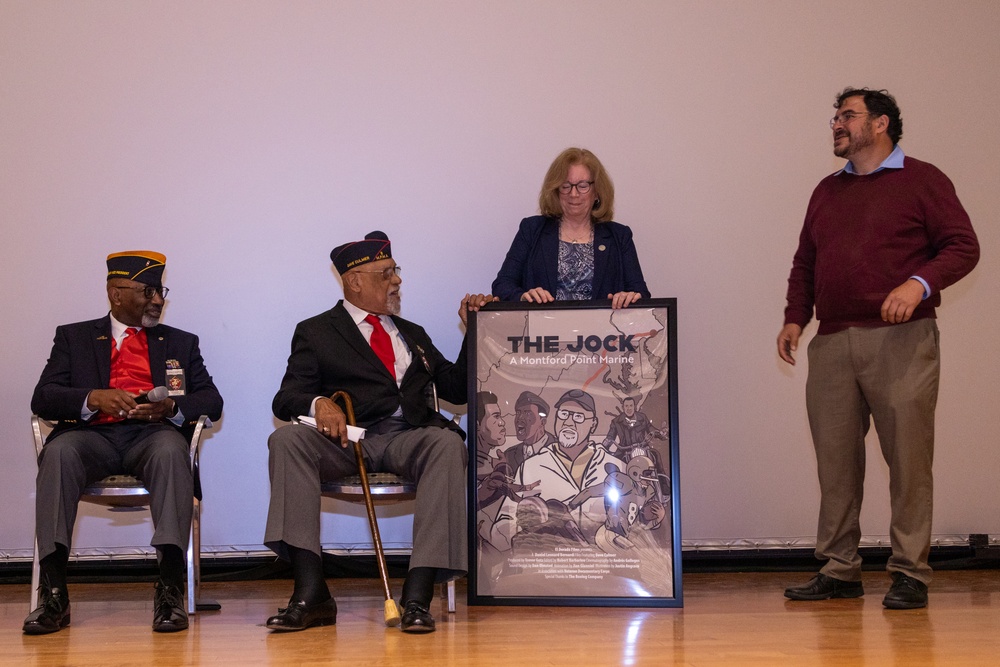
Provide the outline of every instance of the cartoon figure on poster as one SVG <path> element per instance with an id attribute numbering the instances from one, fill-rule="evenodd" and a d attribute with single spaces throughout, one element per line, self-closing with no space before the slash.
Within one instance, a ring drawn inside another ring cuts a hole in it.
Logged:
<path id="1" fill-rule="evenodd" d="M 595 542 L 605 553 L 622 553 L 635 548 L 635 544 L 627 538 L 638 520 L 639 525 L 654 530 L 661 526 L 666 515 L 666 506 L 669 500 L 663 489 L 666 476 L 658 472 L 652 460 L 643 454 L 629 458 L 625 474 L 617 470 L 608 470 L 608 476 L 605 481 L 604 497 L 607 516 L 605 524 L 596 531 Z"/>
<path id="2" fill-rule="evenodd" d="M 479 447 L 477 454 L 477 487 L 478 507 L 482 509 L 492 507 L 494 503 L 504 498 L 510 498 L 516 502 L 521 500 L 520 492 L 530 490 L 538 486 L 539 482 L 528 485 L 520 485 L 513 482 L 514 470 L 507 458 L 511 450 L 495 454 L 497 448 L 503 444 L 506 436 L 506 426 L 499 409 L 497 397 L 490 392 L 479 392 L 477 396 L 477 440 Z"/>
<path id="3" fill-rule="evenodd" d="M 665 421 L 660 429 L 655 429 L 646 414 L 637 410 L 637 398 L 633 396 L 625 396 L 621 401 L 621 410 L 612 420 L 608 433 L 602 444 L 611 452 L 615 452 L 626 461 L 641 455 L 651 459 L 661 474 L 665 470 L 659 459 L 659 453 L 650 446 L 653 439 L 666 440 L 668 435 L 668 428 Z"/>
<path id="4" fill-rule="evenodd" d="M 575 538 L 580 533 L 592 544 L 598 527 L 605 522 L 604 487 L 609 469 L 624 471 L 626 464 L 591 439 L 598 425 L 594 399 L 590 394 L 576 388 L 564 393 L 556 403 L 554 426 L 556 441 L 545 446 L 536 454 L 527 458 L 515 473 L 514 479 L 521 486 L 538 484 L 529 494 L 546 501 L 550 516 L 545 523 L 525 525 L 504 525 L 512 522 L 517 524 L 518 508 L 509 498 L 500 509 L 497 522 L 494 526 L 495 532 L 501 539 L 514 537 L 518 529 L 525 531 L 538 530 L 556 520 L 564 524 L 573 523 L 569 533 Z"/>
<path id="5" fill-rule="evenodd" d="M 557 401 L 555 409 L 555 433 L 551 442 L 529 458 L 509 477 L 512 467 L 503 460 L 494 470 L 504 470 L 503 482 L 494 482 L 493 488 L 503 485 L 506 502 L 498 512 L 493 534 L 503 539 L 509 535 L 511 548 L 515 549 L 518 542 L 525 543 L 527 532 L 560 536 L 578 543 L 592 543 L 608 553 L 617 553 L 635 547 L 627 538 L 636 522 L 653 530 L 662 524 L 669 493 L 669 481 L 647 453 L 659 456 L 653 448 L 642 448 L 625 433 L 622 459 L 608 448 L 615 442 L 610 435 L 599 445 L 590 438 L 598 426 L 593 396 L 581 390 L 569 390 Z M 492 495 L 479 494 L 481 508 L 500 497 L 491 489 Z M 524 493 L 540 487 L 539 492 L 518 496 L 511 488 Z M 625 403 L 634 407 L 634 397 L 627 397 Z M 541 506 L 535 501 L 536 497 L 545 500 Z M 512 514 L 516 525 L 508 525 Z"/>

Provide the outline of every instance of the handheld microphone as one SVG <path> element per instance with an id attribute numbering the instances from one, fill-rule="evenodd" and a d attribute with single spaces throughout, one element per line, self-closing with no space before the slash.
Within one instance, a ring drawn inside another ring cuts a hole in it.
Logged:
<path id="1" fill-rule="evenodd" d="M 158 402 L 163 400 L 168 397 L 168 389 L 164 386 L 158 386 L 146 393 L 135 397 L 134 401 L 137 405 Z"/>

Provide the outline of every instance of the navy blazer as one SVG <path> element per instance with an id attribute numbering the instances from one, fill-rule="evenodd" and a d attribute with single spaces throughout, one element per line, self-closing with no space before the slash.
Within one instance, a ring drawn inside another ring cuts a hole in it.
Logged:
<path id="1" fill-rule="evenodd" d="M 541 287 L 555 296 L 557 292 L 558 270 L 559 218 L 544 216 L 533 216 L 522 220 L 517 234 L 498 274 L 492 285 L 492 294 L 505 301 L 519 301 L 523 293 L 533 288 Z M 594 299 L 606 299 L 607 295 L 623 291 L 639 292 L 644 299 L 651 296 L 642 274 L 630 228 L 614 221 L 594 224 L 594 278 L 592 292 Z"/>
<path id="2" fill-rule="evenodd" d="M 454 404 L 466 404 L 468 385 L 465 340 L 456 363 L 450 362 L 438 351 L 422 327 L 398 316 L 391 317 L 414 357 L 399 385 L 376 355 L 340 300 L 333 309 L 298 323 L 294 333 L 286 371 L 272 404 L 273 415 L 284 421 L 309 413 L 312 402 L 317 396 L 329 396 L 338 391 L 345 391 L 351 396 L 358 426 L 366 427 L 391 415 L 401 406 L 403 417 L 413 426 L 438 426 L 454 428 L 454 424 L 432 408 L 431 381 L 435 383 L 439 397 Z"/>
<path id="3" fill-rule="evenodd" d="M 69 429 L 85 426 L 80 419 L 86 397 L 92 389 L 109 389 L 111 358 L 111 328 L 110 315 L 99 319 L 57 326 L 51 354 L 32 395 L 31 410 L 42 418 L 59 421 L 49 439 Z M 202 414 L 216 421 L 222 416 L 223 400 L 205 366 L 199 349 L 197 336 L 175 328 L 160 324 L 146 329 L 153 386 L 166 386 L 167 360 L 176 361 L 185 372 L 185 394 L 171 397 L 188 421 L 182 431 L 188 432 Z"/>

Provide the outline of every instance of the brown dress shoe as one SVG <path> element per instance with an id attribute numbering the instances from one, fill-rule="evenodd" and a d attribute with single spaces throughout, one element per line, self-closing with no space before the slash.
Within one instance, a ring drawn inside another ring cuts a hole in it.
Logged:
<path id="1" fill-rule="evenodd" d="M 310 627 L 332 625 L 336 624 L 337 608 L 335 600 L 331 598 L 323 602 L 308 605 L 303 601 L 291 598 L 286 608 L 279 609 L 278 614 L 269 618 L 266 623 L 267 628 L 278 631 L 301 631 Z"/>
<path id="2" fill-rule="evenodd" d="M 23 625 L 23 633 L 31 635 L 37 635 L 54 633 L 69 625 L 71 620 L 69 599 L 66 589 L 41 585 L 40 590 L 40 602 L 39 607 L 32 611 L 26 618 Z"/>
<path id="3" fill-rule="evenodd" d="M 165 585 L 159 580 L 155 585 L 154 602 L 154 614 L 152 627 L 155 632 L 174 632 L 188 629 L 188 616 L 183 603 L 183 595 L 179 586 Z"/>

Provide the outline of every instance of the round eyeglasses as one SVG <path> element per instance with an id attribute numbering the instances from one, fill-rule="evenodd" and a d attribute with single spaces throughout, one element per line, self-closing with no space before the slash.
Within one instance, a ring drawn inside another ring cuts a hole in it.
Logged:
<path id="1" fill-rule="evenodd" d="M 560 193 L 565 194 L 569 194 L 575 188 L 579 194 L 585 194 L 589 192 L 594 182 L 585 180 L 574 183 L 565 182 L 560 185 L 559 188 Z"/>
<path id="2" fill-rule="evenodd" d="M 387 281 L 391 279 L 393 275 L 397 276 L 401 276 L 401 267 L 397 265 L 393 267 L 388 267 L 380 271 L 368 271 L 356 270 L 357 273 L 364 273 L 380 275 L 382 280 Z"/>
<path id="3" fill-rule="evenodd" d="M 836 115 L 830 119 L 829 124 L 831 129 L 833 128 L 838 124 L 846 125 L 855 119 L 860 117 L 873 114 L 870 112 L 858 112 L 848 111 L 841 114 Z"/>

